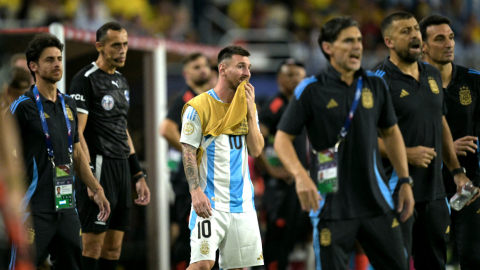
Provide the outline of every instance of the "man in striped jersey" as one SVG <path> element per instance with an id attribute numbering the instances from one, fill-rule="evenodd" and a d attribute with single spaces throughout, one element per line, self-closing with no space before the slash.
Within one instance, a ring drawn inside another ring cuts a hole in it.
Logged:
<path id="1" fill-rule="evenodd" d="M 192 208 L 189 226 L 191 232 L 191 257 L 189 270 L 198 269 L 211 269 L 215 261 L 215 250 L 220 249 L 220 257 L 219 264 L 221 269 L 239 269 L 263 264 L 263 257 L 259 229 L 253 199 L 254 194 L 248 168 L 248 154 L 254 157 L 259 156 L 264 146 L 264 141 L 258 125 L 258 117 L 255 107 L 255 96 L 254 87 L 248 82 L 245 89 L 247 107 L 246 120 L 248 127 L 248 133 L 241 135 L 232 135 L 222 134 L 216 137 L 204 136 L 201 125 L 213 120 L 199 113 L 192 107 L 187 108 L 182 117 L 182 128 L 181 139 L 183 154 L 183 161 L 192 199 Z M 231 46 L 223 49 L 218 55 L 219 71 L 218 83 L 215 88 L 197 97 L 209 100 L 209 109 L 214 106 L 229 106 L 235 96 L 237 87 L 244 81 L 249 81 L 251 64 L 248 57 L 251 53 L 238 46 Z M 204 151 L 198 170 L 196 156 L 197 150 L 201 146 Z"/>

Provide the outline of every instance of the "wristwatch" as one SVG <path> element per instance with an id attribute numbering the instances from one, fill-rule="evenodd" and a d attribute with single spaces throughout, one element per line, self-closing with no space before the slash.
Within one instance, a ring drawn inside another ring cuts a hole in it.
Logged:
<path id="1" fill-rule="evenodd" d="M 455 169 L 450 172 L 452 176 L 454 176 L 460 173 L 466 174 L 466 169 L 464 167 L 460 167 L 456 169 Z"/>
<path id="2" fill-rule="evenodd" d="M 398 180 L 397 185 L 401 186 L 402 184 L 407 183 L 412 187 L 413 187 L 414 183 L 412 178 L 409 175 L 408 177 L 400 178 Z"/>
<path id="3" fill-rule="evenodd" d="M 140 174 L 136 176 L 135 175 L 132 179 L 136 182 L 135 183 L 142 178 L 146 178 L 146 174 L 142 173 L 143 174 Z"/>

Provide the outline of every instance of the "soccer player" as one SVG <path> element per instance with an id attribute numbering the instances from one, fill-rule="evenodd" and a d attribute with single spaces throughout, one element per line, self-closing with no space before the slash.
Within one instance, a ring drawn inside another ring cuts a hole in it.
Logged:
<path id="1" fill-rule="evenodd" d="M 182 117 L 182 126 L 181 139 L 185 171 L 192 199 L 192 207 L 189 225 L 191 232 L 191 258 L 188 270 L 211 269 L 215 261 L 215 253 L 218 248 L 220 254 L 219 265 L 221 269 L 240 269 L 264 264 L 260 234 L 253 198 L 254 194 L 248 166 L 248 156 L 258 157 L 263 149 L 264 141 L 259 129 L 255 106 L 255 89 L 248 81 L 251 75 L 250 70 L 251 66 L 248 51 L 238 46 L 230 46 L 221 50 L 218 55 L 219 71 L 219 80 L 215 88 L 193 99 L 185 105 Z M 216 129 L 216 132 L 207 132 L 214 123 L 226 124 L 226 129 Z M 201 164 L 197 163 L 197 150 L 201 147 L 203 153 L 199 159 Z M 238 86 L 242 84 L 244 88 Z"/>
<path id="2" fill-rule="evenodd" d="M 433 15 L 425 18 L 419 23 L 423 41 L 422 51 L 425 61 L 438 69 L 441 73 L 447 111 L 445 117 L 450 128 L 454 142 L 455 151 L 461 166 L 466 169 L 466 175 L 475 182 L 478 187 L 480 183 L 480 172 L 477 154 L 478 148 L 478 135 L 477 124 L 479 120 L 480 112 L 480 72 L 453 63 L 455 46 L 454 33 L 450 27 L 451 22 L 448 18 L 438 15 Z M 461 210 L 451 212 L 451 234 L 456 241 L 460 263 L 462 270 L 480 269 L 480 234 L 476 233 L 480 225 L 480 217 L 478 213 L 480 206 L 480 200 L 476 200 Z M 444 166 L 442 172 L 447 198 L 449 199 L 458 191 L 448 168 Z"/>
<path id="3" fill-rule="evenodd" d="M 348 17 L 337 17 L 327 22 L 321 29 L 318 43 L 323 53 L 329 61 L 328 68 L 316 76 L 305 79 L 298 85 L 286 111 L 279 124 L 274 145 L 276 151 L 286 169 L 295 177 L 297 194 L 304 210 L 312 210 L 311 215 L 314 228 L 314 246 L 316 257 L 316 269 L 346 269 L 357 238 L 375 269 L 394 269 L 403 270 L 407 268 L 399 224 L 395 217 L 392 197 L 386 182 L 376 137 L 371 135 L 379 132 L 386 142 L 388 154 L 401 178 L 400 203 L 396 210 L 401 213 L 401 219 L 405 220 L 412 215 L 414 205 L 403 139 L 397 125 L 394 111 L 385 82 L 374 74 L 361 68 L 361 62 L 363 49 L 361 33 L 356 22 Z M 301 133 L 305 126 L 313 148 L 318 153 L 320 165 L 310 168 L 312 179 L 297 158 L 292 142 L 297 135 Z M 322 171 L 329 182 L 319 181 L 318 187 L 325 191 L 323 184 L 327 183 L 338 188 L 336 192 L 327 193 L 320 196 L 312 178 L 316 178 Z M 335 147 L 339 146 L 337 154 L 333 149 L 327 153 L 323 150 Z"/>
<path id="4" fill-rule="evenodd" d="M 303 64 L 294 59 L 290 58 L 281 62 L 277 71 L 277 80 L 279 93 L 268 100 L 260 111 L 259 116 L 261 134 L 265 137 L 265 149 L 257 160 L 257 164 L 264 168 L 265 191 L 263 197 L 267 220 L 267 227 L 264 250 L 265 263 L 268 269 L 286 269 L 288 265 L 288 257 L 295 244 L 303 239 L 308 230 L 304 230 L 308 227 L 308 213 L 302 212 L 291 176 L 282 166 L 273 148 L 273 142 L 277 130 L 277 126 L 291 99 L 295 88 L 306 76 L 306 71 Z M 305 130 L 300 135 L 296 137 L 294 143 L 295 150 L 300 159 L 303 166 L 307 169 L 307 140 Z"/>
<path id="5" fill-rule="evenodd" d="M 181 118 L 182 109 L 186 103 L 199 94 L 211 89 L 209 84 L 211 72 L 207 57 L 200 53 L 192 53 L 183 60 L 183 73 L 187 86 L 184 92 L 179 95 L 173 102 L 172 106 L 169 108 L 166 119 L 162 123 L 160 127 L 160 135 L 164 137 L 175 150 L 170 150 L 169 154 L 182 151 L 182 147 L 180 143 L 180 135 L 182 123 Z M 188 191 L 188 185 L 182 161 L 175 170 L 171 173 L 171 181 L 173 189 L 175 193 L 175 212 L 176 220 L 179 225 L 180 232 L 173 249 L 173 265 L 186 269 L 190 259 L 190 231 L 188 227 L 188 219 L 191 207 L 191 197 Z"/>
<path id="6" fill-rule="evenodd" d="M 93 192 L 94 203 L 99 206 L 98 220 L 102 222 L 106 221 L 110 212 L 110 207 L 102 188 L 91 172 L 87 159 L 79 142 L 76 104 L 73 99 L 57 90 L 56 83 L 63 77 L 62 53 L 63 45 L 54 35 L 43 33 L 38 35 L 30 42 L 26 51 L 28 65 L 36 84 L 27 92 L 12 104 L 10 108 L 11 113 L 16 117 L 19 128 L 24 161 L 26 168 L 27 182 L 28 188 L 19 209 L 24 213 L 24 219 L 28 218 L 32 220 L 33 227 L 29 228 L 26 233 L 27 242 L 35 246 L 35 255 L 34 264 L 38 267 L 49 252 L 55 269 L 81 269 L 81 258 L 80 221 L 75 210 L 74 191 L 74 171 L 80 178 Z M 15 247 L 12 253 L 11 270 L 15 264 Z M 63 191 L 61 195 L 56 195 L 57 188 Z M 27 206 L 31 210 L 25 213 Z"/>
<path id="7" fill-rule="evenodd" d="M 409 256 L 413 249 L 414 265 L 417 270 L 430 269 L 445 269 L 446 259 L 446 242 L 450 229 L 449 207 L 442 180 L 442 158 L 453 177 L 458 189 L 469 181 L 458 161 L 454 150 L 452 136 L 445 118 L 444 94 L 440 72 L 434 67 L 420 61 L 422 54 L 422 38 L 417 20 L 410 13 L 402 12 L 397 12 L 386 17 L 382 22 L 381 28 L 385 43 L 390 51 L 390 55 L 375 73 L 384 78 L 389 86 L 396 114 L 399 120 L 398 124 L 404 138 L 405 142 L 410 171 L 415 183 L 413 190 L 416 203 L 415 208 L 416 215 L 406 222 L 401 224 L 405 245 Z M 398 171 L 390 171 L 390 186 L 392 191 L 398 189 Z M 385 156 L 382 139 L 379 139 L 382 155 Z"/>
<path id="8" fill-rule="evenodd" d="M 84 269 L 96 269 L 98 263 L 98 268 L 103 270 L 116 269 L 120 255 L 124 232 L 130 229 L 130 212 L 132 204 L 131 191 L 131 179 L 135 181 L 138 198 L 134 202 L 139 205 L 148 205 L 150 198 L 150 193 L 145 180 L 146 176 L 140 167 L 127 127 L 127 115 L 129 107 L 129 88 L 126 78 L 116 69 L 124 66 L 128 49 L 128 38 L 126 30 L 119 23 L 109 22 L 97 30 L 95 47 L 99 53 L 98 59 L 78 72 L 72 80 L 70 91 L 77 104 L 79 115 L 79 137 L 90 164 L 94 169 L 98 180 L 105 190 L 106 197 L 111 202 L 112 214 L 109 219 L 104 222 L 97 219 L 98 208 L 87 199 L 90 192 L 86 187 L 82 186 L 77 196 L 81 198 L 78 203 L 79 214 L 82 225 L 83 237 L 83 253 L 82 262 Z"/>

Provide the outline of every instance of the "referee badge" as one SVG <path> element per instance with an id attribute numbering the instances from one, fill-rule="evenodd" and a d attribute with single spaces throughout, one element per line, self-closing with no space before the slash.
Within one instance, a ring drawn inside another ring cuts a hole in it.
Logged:
<path id="1" fill-rule="evenodd" d="M 366 88 L 363 88 L 362 91 L 362 104 L 364 108 L 368 109 L 372 108 L 374 103 L 373 99 L 373 95 L 370 89 Z"/>
<path id="2" fill-rule="evenodd" d="M 101 103 L 103 108 L 108 111 L 112 109 L 114 105 L 114 100 L 112 96 L 110 95 L 105 95 L 102 100 Z"/>
<path id="3" fill-rule="evenodd" d="M 200 252 L 202 255 L 206 255 L 209 254 L 209 246 L 207 241 L 203 241 L 200 248 Z"/>
<path id="4" fill-rule="evenodd" d="M 35 237 L 35 232 L 33 228 L 31 228 L 27 230 L 26 237 L 27 244 L 33 244 Z"/>
<path id="5" fill-rule="evenodd" d="M 329 246 L 331 243 L 331 231 L 327 228 L 325 228 L 321 230 L 320 235 L 320 242 L 322 246 Z"/>
<path id="6" fill-rule="evenodd" d="M 66 105 L 66 109 L 68 118 L 70 121 L 73 121 L 73 115 L 71 111 L 71 110 L 68 105 Z"/>
<path id="7" fill-rule="evenodd" d="M 468 87 L 463 86 L 465 87 L 460 88 L 459 94 L 460 102 L 463 105 L 468 105 L 472 103 L 472 101 L 470 91 L 468 88 Z"/>
<path id="8" fill-rule="evenodd" d="M 439 90 L 438 86 L 436 82 L 433 77 L 428 77 L 428 81 L 431 89 L 434 94 L 439 94 Z"/>

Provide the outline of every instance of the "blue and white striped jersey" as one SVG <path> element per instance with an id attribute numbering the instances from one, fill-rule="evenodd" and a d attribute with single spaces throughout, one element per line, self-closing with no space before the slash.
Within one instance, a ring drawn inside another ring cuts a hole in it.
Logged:
<path id="1" fill-rule="evenodd" d="M 222 134 L 214 139 L 204 150 L 201 162 L 199 168 L 199 175 L 201 188 L 209 199 L 213 208 L 219 211 L 235 213 L 241 213 L 255 210 L 254 203 L 254 190 L 250 176 L 248 162 L 248 151 L 246 143 L 246 135 L 224 135 Z M 180 142 L 188 144 L 198 148 L 203 145 L 210 136 L 203 136 L 201 122 L 196 111 L 193 107 L 188 107 L 183 115 L 182 124 L 182 129 Z M 213 90 L 206 92 L 217 100 L 221 101 Z M 257 115 L 257 128 L 258 126 L 258 113 Z"/>

